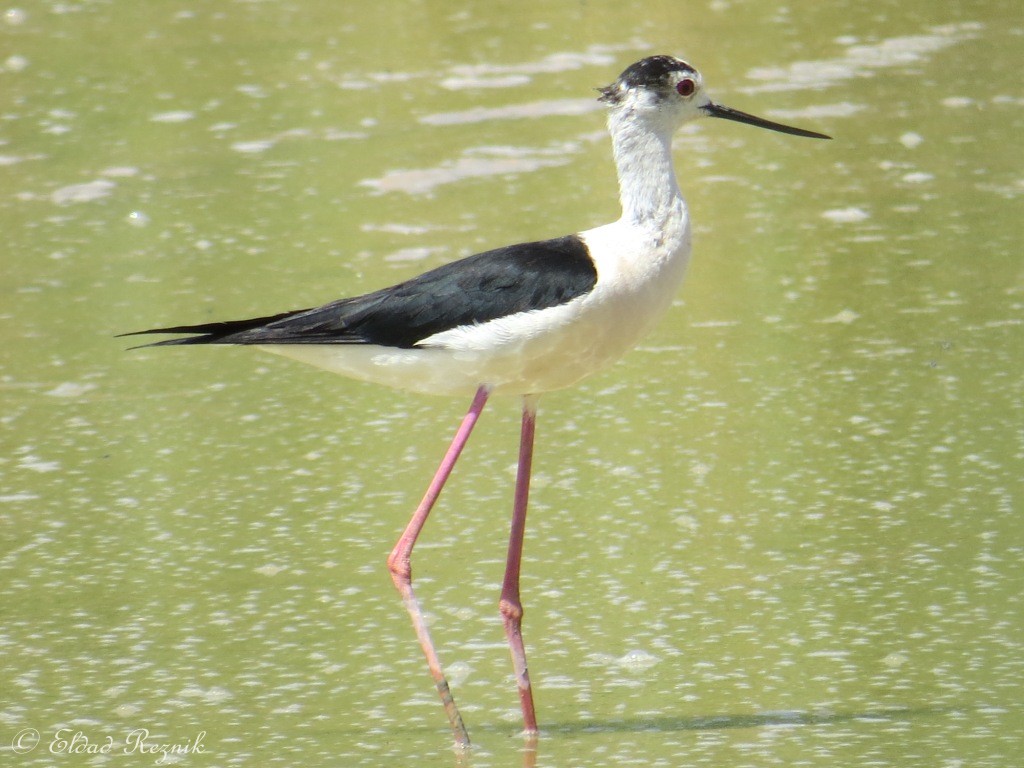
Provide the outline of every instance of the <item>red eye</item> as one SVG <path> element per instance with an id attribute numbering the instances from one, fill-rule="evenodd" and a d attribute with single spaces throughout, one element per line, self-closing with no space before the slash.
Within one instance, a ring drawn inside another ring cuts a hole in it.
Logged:
<path id="1" fill-rule="evenodd" d="M 696 85 L 694 80 L 686 78 L 679 81 L 676 86 L 677 93 L 681 96 L 686 97 L 692 96 L 696 89 Z"/>

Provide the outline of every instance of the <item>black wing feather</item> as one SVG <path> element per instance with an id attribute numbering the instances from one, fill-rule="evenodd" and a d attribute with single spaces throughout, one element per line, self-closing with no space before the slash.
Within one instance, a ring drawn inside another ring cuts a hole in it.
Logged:
<path id="1" fill-rule="evenodd" d="M 509 246 L 477 254 L 433 269 L 403 283 L 361 296 L 338 300 L 320 307 L 247 320 L 153 329 L 136 333 L 195 333 L 191 337 L 158 342 L 151 346 L 193 344 L 366 344 L 408 348 L 434 334 L 460 326 L 482 323 L 516 313 L 556 306 L 592 290 L 598 275 L 586 245 L 577 235 Z"/>

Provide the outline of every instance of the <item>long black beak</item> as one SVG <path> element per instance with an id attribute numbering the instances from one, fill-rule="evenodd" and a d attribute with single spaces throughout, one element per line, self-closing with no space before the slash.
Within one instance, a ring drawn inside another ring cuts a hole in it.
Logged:
<path id="1" fill-rule="evenodd" d="M 727 107 L 713 103 L 709 103 L 702 108 L 708 116 L 730 120 L 796 136 L 820 139 L 831 139 L 830 136 L 774 122 Z"/>

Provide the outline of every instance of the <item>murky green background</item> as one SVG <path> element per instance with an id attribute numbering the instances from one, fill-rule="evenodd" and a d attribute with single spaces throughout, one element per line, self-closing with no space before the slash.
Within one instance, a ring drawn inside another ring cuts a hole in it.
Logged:
<path id="1" fill-rule="evenodd" d="M 159 755 L 119 755 L 131 730 L 147 728 L 153 744 L 203 744 L 187 765 L 380 766 L 1018 766 L 1024 751 L 1024 492 L 1024 341 L 1022 20 L 1017 2 L 551 2 L 147 2 L 26 2 L 4 7 L 0 25 L 0 747 L 8 765 L 153 765 Z M 695 260 L 681 299 L 648 342 L 611 371 L 543 400 L 524 578 L 525 628 L 543 733 L 536 751 L 525 750 L 497 606 L 516 449 L 518 404 L 499 400 L 489 406 L 413 560 L 422 596 L 477 748 L 457 757 L 412 631 L 383 565 L 468 403 L 378 390 L 247 349 L 126 350 L 117 333 L 153 326 L 273 313 L 379 287 L 478 249 L 586 228 L 617 216 L 613 165 L 594 91 L 636 58 L 664 51 L 688 56 L 722 103 L 835 135 L 826 145 L 716 121 L 688 127 L 677 139 L 678 172 L 696 218 Z M 75 733 L 116 755 L 65 754 Z M 11 746 L 25 727 L 38 730 L 41 744 L 21 756 Z"/>

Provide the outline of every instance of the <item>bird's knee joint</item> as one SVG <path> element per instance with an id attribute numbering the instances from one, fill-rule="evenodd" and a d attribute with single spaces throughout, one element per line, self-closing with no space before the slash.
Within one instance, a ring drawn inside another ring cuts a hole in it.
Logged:
<path id="1" fill-rule="evenodd" d="M 524 611 L 521 603 L 512 601 L 507 599 L 501 599 L 499 603 L 499 610 L 501 614 L 505 619 L 517 622 L 521 621 Z"/>
<path id="2" fill-rule="evenodd" d="M 407 558 L 401 558 L 390 555 L 387 561 L 387 567 L 393 579 L 397 582 L 411 583 L 411 561 Z"/>

